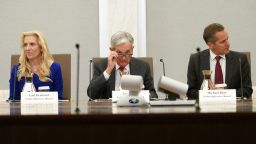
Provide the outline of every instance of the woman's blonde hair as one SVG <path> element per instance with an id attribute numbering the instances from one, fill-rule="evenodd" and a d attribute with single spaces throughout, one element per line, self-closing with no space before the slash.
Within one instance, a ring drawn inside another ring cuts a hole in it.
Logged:
<path id="1" fill-rule="evenodd" d="M 39 46 L 41 49 L 41 62 L 37 71 L 37 73 L 39 77 L 40 80 L 45 82 L 46 81 L 53 81 L 49 78 L 50 76 L 50 67 L 53 62 L 53 58 L 49 51 L 48 47 L 47 42 L 43 35 L 40 31 L 30 31 L 28 32 L 23 32 L 21 36 L 21 50 L 22 48 L 21 54 L 19 58 L 19 61 L 20 65 L 18 69 L 18 80 L 21 80 L 22 77 L 27 77 L 31 76 L 32 72 L 32 70 L 28 60 L 26 56 L 25 51 L 24 40 L 26 36 L 34 36 L 37 38 L 37 42 Z"/>

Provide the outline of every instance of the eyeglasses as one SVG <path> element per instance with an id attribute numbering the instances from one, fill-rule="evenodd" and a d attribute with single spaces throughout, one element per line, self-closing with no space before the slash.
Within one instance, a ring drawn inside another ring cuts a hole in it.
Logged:
<path id="1" fill-rule="evenodd" d="M 119 57 L 124 57 L 128 58 L 132 56 L 134 54 L 130 53 L 126 53 L 118 52 L 117 53 Z"/>

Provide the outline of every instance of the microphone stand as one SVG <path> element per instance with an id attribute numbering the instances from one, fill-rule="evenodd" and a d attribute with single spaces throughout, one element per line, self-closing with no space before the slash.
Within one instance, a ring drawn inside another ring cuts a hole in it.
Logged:
<path id="1" fill-rule="evenodd" d="M 201 48 L 199 47 L 196 48 L 197 53 L 199 53 L 201 50 Z"/>
<path id="2" fill-rule="evenodd" d="M 77 50 L 77 83 L 76 98 L 76 107 L 75 112 L 78 113 L 80 112 L 79 105 L 79 71 L 80 63 L 79 65 L 80 59 L 80 48 L 79 50 L 80 45 L 78 44 L 75 45 L 75 46 Z"/>
<path id="3" fill-rule="evenodd" d="M 241 100 L 245 100 L 246 99 L 243 94 L 243 82 L 242 73 L 241 62 L 241 58 L 239 58 L 239 65 L 240 75 L 240 79 L 241 93 Z"/>
<path id="4" fill-rule="evenodd" d="M 89 61 L 89 95 L 87 96 L 91 97 L 92 93 L 91 87 L 91 83 L 90 85 L 92 78 L 92 65 L 93 61 L 91 58 Z M 93 100 L 89 98 L 89 101 Z"/>
<path id="5" fill-rule="evenodd" d="M 91 72 L 92 68 L 92 60 L 89 60 L 90 65 L 89 66 L 89 74 L 90 78 L 89 79 L 89 84 L 92 78 L 92 70 Z"/>
<path id="6" fill-rule="evenodd" d="M 163 59 L 160 59 L 160 62 L 162 62 L 163 70 L 163 74 L 165 77 L 165 67 Z M 165 101 L 166 100 L 168 100 L 168 94 L 166 93 Z"/>
<path id="7" fill-rule="evenodd" d="M 201 48 L 198 46 L 196 49 L 196 51 L 198 55 L 198 66 L 199 64 L 198 70 L 200 74 L 199 75 L 199 81 L 200 83 L 200 78 L 202 74 L 201 69 L 201 58 L 200 54 Z M 198 106 L 199 109 L 199 91 L 198 89 L 195 93 L 196 97 L 196 102 Z"/>

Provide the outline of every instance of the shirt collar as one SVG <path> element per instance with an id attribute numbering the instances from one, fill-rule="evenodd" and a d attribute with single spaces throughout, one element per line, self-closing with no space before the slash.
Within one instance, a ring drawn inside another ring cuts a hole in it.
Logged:
<path id="1" fill-rule="evenodd" d="M 217 55 L 213 53 L 211 49 L 210 50 L 210 59 L 211 61 L 215 60 L 215 58 Z M 218 55 L 220 56 L 224 59 L 226 59 L 225 55 Z"/>
<path id="2" fill-rule="evenodd" d="M 125 67 L 126 70 L 129 71 L 129 65 L 128 63 Z M 116 63 L 116 68 L 115 66 L 116 70 L 118 70 L 120 66 L 117 64 Z"/>

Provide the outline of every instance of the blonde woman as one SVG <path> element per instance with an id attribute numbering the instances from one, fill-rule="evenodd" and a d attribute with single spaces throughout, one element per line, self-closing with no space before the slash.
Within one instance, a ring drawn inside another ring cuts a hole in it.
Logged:
<path id="1" fill-rule="evenodd" d="M 49 91 L 58 91 L 58 99 L 63 99 L 63 82 L 61 68 L 60 64 L 54 61 L 52 56 L 49 51 L 46 41 L 41 32 L 37 31 L 30 31 L 28 32 L 23 32 L 21 38 L 21 53 L 19 59 L 19 64 L 14 65 L 11 72 L 11 76 L 9 82 L 10 91 L 9 100 L 20 100 L 20 92 L 22 92 L 23 87 L 25 83 L 25 78 L 31 76 L 36 90 L 38 92 L 38 88 L 44 86 L 49 87 Z"/>

